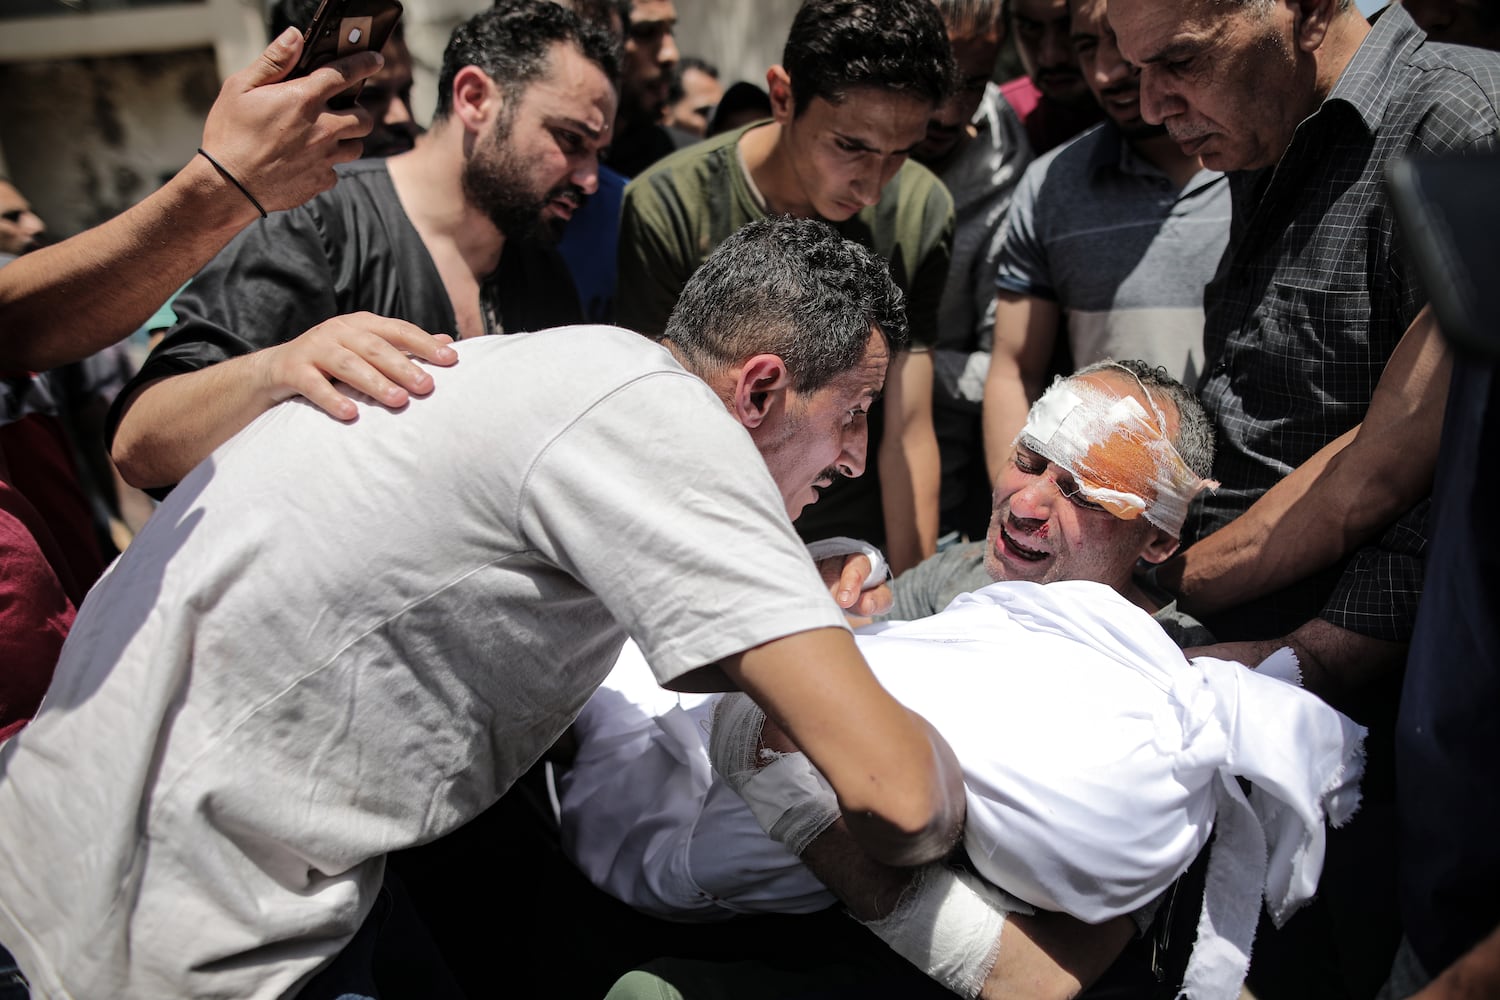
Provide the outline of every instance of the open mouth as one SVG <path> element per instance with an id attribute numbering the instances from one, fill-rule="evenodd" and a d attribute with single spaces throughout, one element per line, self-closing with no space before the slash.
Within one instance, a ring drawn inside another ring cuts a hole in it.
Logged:
<path id="1" fill-rule="evenodd" d="M 1001 534 L 1008 552 L 1020 560 L 1031 562 L 1037 562 L 1047 557 L 1050 553 L 1029 548 L 1020 544 L 1010 532 L 1002 528 Z"/>
<path id="2" fill-rule="evenodd" d="M 547 203 L 554 213 L 564 219 L 571 219 L 573 215 L 581 206 L 581 199 L 571 194 L 564 194 L 550 198 Z"/>

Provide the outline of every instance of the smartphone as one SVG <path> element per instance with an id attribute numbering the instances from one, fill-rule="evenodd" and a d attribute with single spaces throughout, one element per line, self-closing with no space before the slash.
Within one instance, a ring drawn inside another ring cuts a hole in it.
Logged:
<path id="1" fill-rule="evenodd" d="M 301 57 L 291 76 L 304 76 L 316 69 L 346 55 L 366 50 L 375 51 L 382 49 L 402 14 L 403 8 L 399 0 L 322 0 L 312 20 L 304 33 L 304 44 Z M 334 107 L 348 107 L 354 105 L 363 81 L 332 97 L 329 103 Z"/>

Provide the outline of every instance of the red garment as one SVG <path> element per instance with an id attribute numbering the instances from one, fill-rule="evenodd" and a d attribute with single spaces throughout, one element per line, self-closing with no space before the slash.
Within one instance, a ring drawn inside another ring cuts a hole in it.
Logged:
<path id="1" fill-rule="evenodd" d="M 1014 110 L 1022 122 L 1035 155 L 1039 155 L 1067 141 L 1093 125 L 1104 120 L 1103 110 L 1093 100 L 1080 107 L 1065 105 L 1044 96 L 1029 77 L 1023 75 L 1000 86 L 1002 95 Z"/>
<path id="2" fill-rule="evenodd" d="M 50 681 L 63 642 L 74 619 L 76 608 L 104 568 L 89 509 L 72 462 L 68 442 L 57 419 L 44 413 L 29 412 L 0 427 L 0 741 L 14 734 L 32 717 Z"/>

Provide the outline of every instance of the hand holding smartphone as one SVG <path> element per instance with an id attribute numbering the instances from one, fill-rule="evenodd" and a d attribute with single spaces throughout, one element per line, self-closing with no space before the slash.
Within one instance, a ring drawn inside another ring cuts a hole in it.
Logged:
<path id="1" fill-rule="evenodd" d="M 399 0 L 322 0 L 311 22 L 304 33 L 304 44 L 302 54 L 290 77 L 306 76 L 316 69 L 347 55 L 362 51 L 379 51 L 385 44 L 404 10 Z M 353 106 L 362 86 L 360 82 L 334 96 L 329 102 L 330 107 L 343 108 Z"/>

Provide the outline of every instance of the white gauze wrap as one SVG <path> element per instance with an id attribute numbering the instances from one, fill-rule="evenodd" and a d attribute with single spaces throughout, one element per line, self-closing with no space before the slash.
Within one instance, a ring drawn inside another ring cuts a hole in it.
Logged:
<path id="1" fill-rule="evenodd" d="M 996 959 L 1005 915 L 1010 912 L 1033 912 L 1033 908 L 969 873 L 934 864 L 914 871 L 914 879 L 890 914 L 866 925 L 892 949 L 952 991 L 966 997 L 976 997 Z M 747 695 L 723 695 L 715 709 L 710 740 L 710 756 L 715 768 L 741 795 L 759 824 L 768 834 L 798 855 L 839 817 L 837 795 L 803 753 L 780 753 L 759 748 L 765 714 Z"/>
<path id="2" fill-rule="evenodd" d="M 1072 474 L 1083 496 L 1124 520 L 1140 516 L 1175 536 L 1180 536 L 1191 500 L 1204 488 L 1217 489 L 1218 483 L 1199 476 L 1185 462 L 1165 433 L 1166 421 L 1153 399 L 1150 415 L 1134 396 L 1116 396 L 1077 378 L 1056 380 L 1032 407 L 1017 442 Z"/>
<path id="3" fill-rule="evenodd" d="M 891 948 L 955 994 L 970 998 L 977 996 L 998 956 L 1001 934 L 1007 913 L 1034 913 L 1034 909 L 971 873 L 941 864 L 930 864 L 914 871 L 913 881 L 888 916 L 865 924 Z"/>
<path id="4" fill-rule="evenodd" d="M 710 757 L 715 769 L 743 798 L 764 831 L 799 856 L 806 847 L 838 819 L 840 810 L 835 791 L 802 752 L 780 753 L 759 747 L 766 715 L 752 699 L 742 693 L 722 696 L 715 708 L 710 739 Z"/>

